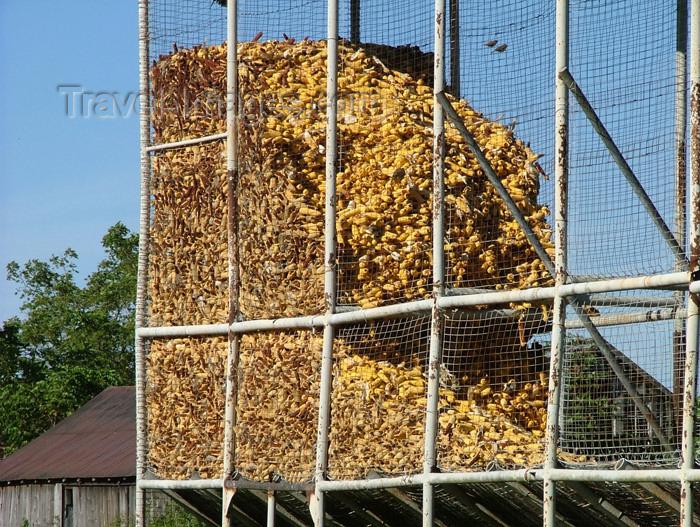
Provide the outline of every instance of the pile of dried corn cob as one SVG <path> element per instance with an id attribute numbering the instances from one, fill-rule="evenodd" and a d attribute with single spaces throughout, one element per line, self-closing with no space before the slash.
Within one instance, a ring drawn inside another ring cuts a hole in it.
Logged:
<path id="1" fill-rule="evenodd" d="M 220 473 L 223 459 L 222 447 L 223 431 L 225 367 L 227 345 L 224 338 L 189 338 L 153 342 L 148 357 L 147 372 L 148 430 L 150 467 L 156 474 L 175 479 L 187 478 L 196 473 L 202 478 L 214 477 Z"/>
<path id="2" fill-rule="evenodd" d="M 240 217 L 241 309 L 249 319 L 320 313 L 323 308 L 323 207 L 325 188 L 325 42 L 293 42 L 242 43 L 239 70 L 241 109 L 238 204 Z M 341 151 L 337 191 L 340 301 L 367 307 L 429 295 L 431 272 L 432 89 L 421 80 L 389 68 L 360 48 L 343 45 L 341 49 L 339 144 Z M 154 169 L 154 218 L 152 262 L 153 318 L 177 324 L 224 317 L 226 180 L 221 145 L 199 145 L 156 157 Z M 548 283 L 546 271 L 456 131 L 447 127 L 446 189 L 448 275 L 452 286 L 515 288 Z M 159 141 L 173 141 L 221 131 L 224 126 L 221 104 L 224 99 L 226 45 L 180 51 L 156 64 L 153 69 L 155 138 Z M 489 121 L 461 100 L 454 104 L 546 248 L 552 249 L 544 206 L 537 204 L 539 177 L 535 154 L 505 126 Z"/>
<path id="3" fill-rule="evenodd" d="M 309 480 L 313 474 L 320 379 L 321 336 L 309 332 L 252 334 L 241 337 L 236 385 L 235 464 L 244 477 L 263 481 L 277 474 L 290 481 Z M 416 358 L 411 364 L 372 359 L 352 353 L 359 342 L 339 339 L 332 396 L 329 471 L 335 478 L 360 477 L 371 471 L 394 473 L 419 471 L 421 466 L 427 386 L 423 369 Z M 222 466 L 224 365 L 227 345 L 220 339 L 177 339 L 159 343 L 149 355 L 149 428 L 151 468 L 165 478 L 186 478 L 197 472 L 201 477 L 218 477 Z M 494 459 L 504 464 L 527 466 L 540 463 L 545 422 L 546 380 L 543 375 L 539 383 L 510 382 L 499 391 L 483 378 L 474 386 L 453 386 L 440 388 L 440 430 L 438 440 L 441 466 L 451 469 L 482 466 Z M 390 356 L 391 341 L 373 345 L 375 352 L 385 348 Z M 401 353 L 408 360 L 410 353 Z"/>
<path id="4" fill-rule="evenodd" d="M 237 203 L 242 312 L 250 319 L 318 313 L 323 311 L 323 205 L 325 189 L 325 42 L 290 41 L 241 44 L 239 48 L 239 68 L 241 120 Z M 338 243 L 339 301 L 364 307 L 428 296 L 431 284 L 432 93 L 429 77 L 404 73 L 399 52 L 393 61 L 391 48 L 382 47 L 382 61 L 362 48 L 343 43 L 340 50 L 339 101 Z M 167 151 L 154 157 L 150 276 L 150 311 L 153 324 L 173 325 L 224 322 L 228 317 L 227 281 L 228 277 L 225 148 L 220 142 Z M 448 127 L 446 168 L 447 272 L 451 286 L 517 288 L 547 283 L 545 269 L 455 131 Z M 197 370 L 186 372 L 165 358 L 176 344 L 154 341 L 151 348 L 149 397 L 152 465 L 168 477 L 187 477 L 193 470 L 210 473 L 219 469 L 219 449 L 183 466 L 171 441 L 187 446 L 200 440 L 191 427 L 211 435 L 201 443 L 222 441 L 213 435 L 221 426 L 223 368 L 218 379 L 207 386 L 197 383 Z M 154 106 L 153 122 L 156 142 L 169 142 L 225 131 L 225 44 L 176 52 L 154 64 L 152 71 Z M 453 103 L 547 249 L 551 247 L 545 207 L 537 203 L 539 188 L 537 156 L 501 124 L 490 122 L 462 100 Z M 285 461 L 273 454 L 265 465 L 252 445 L 262 436 L 250 411 L 271 390 L 287 390 L 272 379 L 260 384 L 258 396 L 241 384 L 237 450 L 239 463 L 254 477 L 263 478 L 276 470 L 291 478 L 311 462 L 315 431 L 295 434 L 304 453 Z M 180 418 L 194 387 L 209 391 L 204 399 L 214 401 L 207 426 Z M 300 341 L 298 348 L 278 347 L 276 337 L 253 337 L 261 340 L 250 349 L 278 349 L 279 367 L 289 367 L 310 343 Z M 286 445 L 285 424 L 292 409 L 283 403 L 274 408 L 279 420 L 264 426 L 271 444 Z M 336 460 L 344 458 L 353 428 L 336 415 Z M 181 354 L 201 354 L 205 361 L 226 352 L 224 342 L 201 347 L 193 341 Z M 402 408 L 421 408 L 397 394 L 397 402 L 381 412 L 400 412 L 393 419 L 413 419 Z M 398 470 L 413 459 L 414 446 L 407 446 L 409 451 L 392 462 L 376 461 L 383 470 Z M 365 405 L 364 395 L 350 391 L 337 397 L 348 404 Z M 308 402 L 315 398 L 317 386 L 310 384 L 301 398 Z M 455 415 L 469 415 L 455 398 Z M 338 472 L 353 472 L 340 461 Z M 183 392 L 178 398 L 164 388 Z M 255 371 L 257 358 L 247 366 Z M 411 431 L 404 441 L 415 440 Z"/>
<path id="5" fill-rule="evenodd" d="M 375 361 L 359 355 L 345 355 L 340 356 L 336 367 L 332 411 L 331 448 L 329 462 L 330 475 L 338 479 L 364 477 L 371 471 L 393 473 L 421 471 L 427 382 L 422 369 L 404 364 L 394 365 L 385 361 Z M 493 460 L 512 465 L 530 466 L 542 463 L 543 439 L 546 420 L 546 387 L 540 382 L 517 385 L 514 380 L 503 390 L 496 390 L 483 378 L 479 384 L 470 388 L 466 399 L 460 399 L 453 389 L 440 388 L 440 410 L 438 443 L 440 465 L 447 469 L 478 468 Z"/>
<path id="6" fill-rule="evenodd" d="M 242 336 L 239 349 L 235 430 L 235 447 L 234 464 L 244 477 L 265 481 L 274 475 L 283 475 L 287 481 L 309 480 L 313 474 L 316 452 L 315 448 L 318 418 L 318 403 L 320 392 L 320 372 L 322 336 L 308 332 L 271 334 L 263 333 Z"/>

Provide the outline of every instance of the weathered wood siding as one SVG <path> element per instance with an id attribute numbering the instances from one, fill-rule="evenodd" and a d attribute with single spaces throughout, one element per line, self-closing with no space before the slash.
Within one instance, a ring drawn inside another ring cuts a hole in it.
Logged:
<path id="1" fill-rule="evenodd" d="M 54 517 L 54 496 L 55 486 L 51 484 L 33 484 L 31 485 L 7 486 L 0 487 L 0 525 L 4 527 L 23 527 L 27 519 L 29 527 L 49 527 L 60 526 L 58 519 Z"/>
<path id="2" fill-rule="evenodd" d="M 124 520 L 133 515 L 133 508 L 135 497 L 135 486 L 68 486 L 66 490 L 73 490 L 73 502 L 74 506 L 73 517 L 73 525 L 60 527 L 112 527 L 119 517 Z"/>
<path id="3" fill-rule="evenodd" d="M 122 520 L 122 526 L 133 525 L 133 520 L 135 497 L 135 485 L 90 485 L 58 484 L 37 484 L 6 486 L 0 486 L 0 527 L 86 527 L 114 527 L 118 519 Z M 159 491 L 147 496 L 151 512 L 163 511 L 168 498 Z M 65 506 L 66 492 L 72 492 L 72 521 L 65 518 Z"/>

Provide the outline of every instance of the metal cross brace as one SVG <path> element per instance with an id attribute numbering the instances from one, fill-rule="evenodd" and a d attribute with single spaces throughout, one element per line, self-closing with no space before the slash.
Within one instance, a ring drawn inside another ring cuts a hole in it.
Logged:
<path id="1" fill-rule="evenodd" d="M 499 178 L 488 160 L 443 91 L 436 95 L 437 99 L 449 120 L 455 127 L 475 157 L 487 177 L 496 190 L 511 214 L 522 230 L 530 244 L 553 278 L 555 277 L 556 271 L 554 264 L 517 205 Z M 599 349 L 646 421 L 664 448 L 668 451 L 674 450 L 666 436 L 633 384 L 628 378 L 612 352 L 612 347 L 602 335 L 594 324 L 584 308 L 584 304 L 577 297 L 569 297 L 567 300 Z"/>

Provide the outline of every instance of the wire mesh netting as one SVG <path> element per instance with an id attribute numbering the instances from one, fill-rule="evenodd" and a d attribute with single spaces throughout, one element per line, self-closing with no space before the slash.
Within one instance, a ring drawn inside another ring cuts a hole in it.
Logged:
<path id="1" fill-rule="evenodd" d="M 665 466 L 676 466 L 680 450 L 680 429 L 683 380 L 676 340 L 674 317 L 685 316 L 674 307 L 675 298 L 668 295 L 642 296 L 638 293 L 597 295 L 593 300 L 597 307 L 590 306 L 588 310 L 604 342 L 603 346 L 598 345 L 587 331 L 580 329 L 581 323 L 575 316 L 568 320 L 567 342 L 563 365 L 561 451 L 573 454 L 586 463 L 612 464 L 622 459 Z"/>
<path id="2" fill-rule="evenodd" d="M 237 394 L 236 401 L 234 464 L 243 477 L 260 481 L 273 481 L 279 479 L 295 482 L 313 480 L 316 451 L 315 447 L 318 416 L 322 335 L 307 331 L 298 332 L 258 333 L 241 335 L 235 381 Z"/>
<path id="3" fill-rule="evenodd" d="M 670 229 L 674 232 L 675 158 L 674 135 L 676 55 L 676 2 L 655 1 L 646 3 L 643 8 L 633 3 L 580 1 L 571 3 L 570 70 L 628 164 Z M 569 159 L 569 267 L 572 274 L 615 276 L 632 276 L 674 271 L 673 255 L 620 170 L 576 102 L 571 100 Z"/>
<path id="4" fill-rule="evenodd" d="M 150 301 L 149 305 L 150 321 L 152 326 L 222 323 L 228 321 L 228 256 L 226 223 L 227 179 L 221 166 L 224 153 L 220 142 L 171 150 L 152 157 L 152 222 L 150 236 L 149 287 Z"/>
<path id="5" fill-rule="evenodd" d="M 218 338 L 153 339 L 147 358 L 147 378 L 146 393 L 148 436 L 148 466 L 150 471 L 164 479 L 213 478 L 221 476 L 223 457 L 223 438 L 225 367 L 228 345 L 225 339 Z"/>
<path id="6" fill-rule="evenodd" d="M 151 60 L 158 60 L 180 48 L 190 48 L 207 44 L 215 45 L 220 44 L 226 39 L 226 10 L 214 2 L 149 0 L 149 50 Z"/>
<path id="7" fill-rule="evenodd" d="M 324 65 L 326 54 L 325 44 L 309 41 L 296 42 L 291 37 L 284 41 L 249 42 L 241 45 L 240 94 L 243 111 L 239 139 L 239 190 L 237 198 L 239 221 L 239 264 L 241 275 L 240 310 L 249 318 L 271 318 L 323 312 L 323 212 L 325 181 L 325 118 L 316 108 L 325 91 L 326 76 Z"/>
<path id="8" fill-rule="evenodd" d="M 659 526 L 673 526 L 679 524 L 679 499 L 680 489 L 677 484 L 665 488 L 656 483 L 619 483 L 597 482 L 588 484 L 593 490 L 609 498 L 615 507 L 623 511 L 627 517 L 635 521 L 640 525 Z M 694 518 L 693 523 L 697 523 L 697 519 Z"/>
<path id="9" fill-rule="evenodd" d="M 338 78 L 339 101 L 338 190 L 338 303 L 372 307 L 383 303 L 422 298 L 429 294 L 431 279 L 431 230 L 432 138 L 431 134 L 433 58 L 432 49 L 432 9 L 423 2 L 408 2 L 398 12 L 388 1 L 365 4 L 345 1 L 340 3 L 339 30 L 342 38 Z"/>
<path id="10" fill-rule="evenodd" d="M 334 364 L 329 445 L 329 475 L 335 479 L 354 479 L 366 477 L 372 472 L 384 474 L 418 473 L 422 468 L 425 403 L 426 399 L 428 347 L 430 331 L 430 316 L 349 326 L 339 329 L 336 336 L 336 354 Z"/>
<path id="11" fill-rule="evenodd" d="M 474 135 L 498 177 L 506 187 L 547 251 L 551 253 L 550 209 L 553 203 L 553 188 L 548 178 L 553 171 L 553 137 L 550 124 L 553 113 L 553 95 L 551 75 L 554 62 L 554 5 L 548 2 L 477 2 L 461 7 L 457 19 L 451 14 L 448 26 L 448 46 L 450 61 L 447 83 L 459 87 L 459 93 L 479 114 L 465 120 L 468 129 Z M 486 181 L 481 167 L 468 154 L 469 163 L 455 172 L 469 177 L 469 187 L 458 193 L 449 186 L 450 152 L 464 142 L 457 134 L 448 132 L 448 160 L 446 170 L 447 283 L 455 287 L 507 289 L 549 285 L 551 278 L 490 183 Z M 467 232 L 459 232 L 456 228 L 461 216 L 469 217 Z M 459 54 L 459 67 L 453 70 L 451 61 L 457 46 Z M 451 9 L 456 13 L 455 2 L 449 2 Z"/>
<path id="12" fill-rule="evenodd" d="M 227 322 L 229 254 L 240 270 L 240 318 L 249 320 L 321 314 L 327 308 L 323 281 L 327 82 L 326 1 L 270 0 L 238 3 L 239 152 L 235 199 L 229 201 L 224 140 L 154 153 L 150 263 L 150 325 L 161 326 Z M 353 0 L 340 2 L 337 188 L 337 302 L 345 310 L 430 298 L 433 288 L 433 158 L 434 5 L 422 1 L 361 3 Z M 684 300 L 664 291 L 635 291 L 576 297 L 585 317 L 567 309 L 559 462 L 567 466 L 608 468 L 628 459 L 642 466 L 676 467 L 680 446 Z M 554 82 L 555 7 L 552 3 L 508 0 L 504 2 L 448 3 L 446 78 L 451 102 L 550 258 L 553 254 Z M 537 467 L 544 461 L 552 303 L 500 302 L 441 313 L 443 333 L 438 412 L 438 466 L 442 472 Z M 626 2 L 571 2 L 571 71 L 671 232 L 679 230 L 674 213 L 674 115 L 676 16 L 674 3 L 655 1 L 643 6 Z M 431 317 L 418 313 L 411 317 L 343 326 L 335 334 L 328 475 L 335 480 L 422 472 Z M 241 337 L 236 376 L 235 466 L 243 477 L 261 481 L 312 481 L 316 456 L 322 335 L 308 331 L 246 334 Z M 677 270 L 673 254 L 576 101 L 571 99 L 568 273 L 594 279 L 664 273 Z M 550 286 L 554 280 L 454 126 L 445 124 L 445 251 L 447 295 Z M 150 5 L 153 143 L 165 143 L 225 132 L 226 73 L 225 10 L 216 2 L 153 0 Z M 215 477 L 221 473 L 225 339 L 155 339 L 148 360 L 150 469 L 163 478 Z M 538 516 L 541 506 L 524 485 L 499 485 L 500 496 L 520 495 Z M 228 205 L 235 218 L 236 247 L 228 248 Z M 561 485 L 559 491 L 575 507 L 580 496 Z"/>
<path id="13" fill-rule="evenodd" d="M 445 324 L 441 378 L 444 392 L 440 402 L 438 454 L 439 465 L 444 471 L 482 470 L 491 464 L 504 467 L 536 466 L 543 462 L 549 361 L 542 346 L 530 338 L 535 334 L 547 330 L 548 324 L 539 310 L 500 309 L 502 310 L 458 311 L 448 314 Z"/>
<path id="14" fill-rule="evenodd" d="M 216 1 L 206 2 L 195 0 L 149 0 L 150 52 L 153 61 L 174 51 L 173 43 L 179 48 L 190 48 L 198 46 L 218 45 L 226 41 L 226 8 Z M 284 35 L 300 40 L 307 36 L 313 40 L 321 40 L 326 38 L 326 16 L 327 2 L 323 0 L 305 0 L 301 2 L 290 0 L 268 0 L 261 2 L 243 0 L 238 2 L 238 29 L 240 42 L 251 41 L 261 30 L 265 40 L 285 40 Z"/>

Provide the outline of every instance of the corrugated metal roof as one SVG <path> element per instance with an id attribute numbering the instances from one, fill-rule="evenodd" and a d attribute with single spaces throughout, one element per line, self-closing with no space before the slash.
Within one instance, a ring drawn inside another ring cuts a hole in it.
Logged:
<path id="1" fill-rule="evenodd" d="M 28 444 L 0 462 L 0 483 L 67 478 L 114 478 L 135 477 L 135 387 L 109 387 L 58 424 Z"/>

